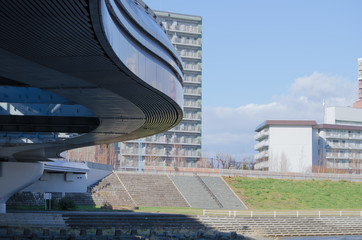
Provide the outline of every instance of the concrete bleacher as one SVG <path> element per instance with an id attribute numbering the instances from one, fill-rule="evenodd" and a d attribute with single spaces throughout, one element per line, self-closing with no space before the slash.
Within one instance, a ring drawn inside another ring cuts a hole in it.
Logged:
<path id="1" fill-rule="evenodd" d="M 186 207 L 190 207 L 181 194 L 167 175 L 138 174 L 118 173 L 118 176 L 126 188 L 136 204 L 136 205 L 141 206 L 165 206 Z"/>
<path id="2" fill-rule="evenodd" d="M 0 220 L 0 240 L 12 227 L 14 231 L 19 229 L 26 228 L 34 230 L 41 228 L 47 228 L 52 230 L 76 230 L 85 230 L 89 233 L 93 232 L 97 229 L 113 233 L 115 230 L 130 234 L 130 230 L 150 233 L 150 230 L 162 232 L 166 231 L 173 232 L 192 233 L 200 230 L 214 232 L 223 232 L 225 233 L 236 232 L 240 234 L 269 237 L 296 236 L 351 235 L 362 235 L 362 222 L 360 216 L 348 217 L 256 217 L 231 217 L 209 216 L 195 216 L 172 214 L 137 213 L 97 212 L 93 213 L 81 212 L 16 212 L 1 215 Z M 48 234 L 45 238 L 25 238 L 10 236 L 4 239 L 75 239 L 67 237 L 59 238 L 50 238 Z M 130 236 L 123 238 L 108 238 L 104 237 L 95 239 L 131 239 Z M 95 235 L 88 238 L 80 236 L 76 239 L 94 239 Z M 215 236 L 211 239 L 237 239 L 235 238 L 222 238 Z M 174 238 L 170 236 L 164 239 L 184 239 L 186 237 Z M 208 239 L 210 238 L 191 238 L 189 237 L 185 239 Z"/>
<path id="3" fill-rule="evenodd" d="M 95 204 L 101 206 L 107 203 L 113 206 L 133 206 L 135 205 L 128 193 L 120 181 L 116 174 L 117 173 L 112 173 L 97 184 L 91 189 L 92 198 Z"/>
<path id="4" fill-rule="evenodd" d="M 249 234 L 256 233 L 263 236 L 272 236 L 276 237 L 285 236 L 312 236 L 335 235 L 358 235 L 362 234 L 362 222 L 360 217 L 280 217 L 235 217 L 237 218 L 229 217 L 205 216 L 199 216 L 199 220 L 207 227 L 211 227 L 219 231 L 235 231 L 241 234 Z"/>
<path id="5" fill-rule="evenodd" d="M 170 176 L 170 177 L 180 191 L 187 200 L 191 206 L 191 207 L 195 208 L 216 209 L 220 208 L 217 203 L 199 181 L 196 177 L 192 176 Z"/>
<path id="6" fill-rule="evenodd" d="M 220 177 L 192 176 L 174 176 L 151 174 L 145 174 L 114 172 L 89 188 L 88 193 L 65 193 L 65 196 L 72 198 L 76 205 L 95 205 L 99 206 L 110 205 L 115 209 L 138 206 L 163 206 L 186 207 L 209 209 L 245 209 L 243 204 Z M 20 206 L 24 205 L 33 206 L 44 206 L 44 199 L 42 193 L 36 193 L 25 192 L 15 194 L 8 202 L 8 206 Z M 53 193 L 53 196 L 58 200 L 62 197 L 62 193 Z"/>
<path id="7" fill-rule="evenodd" d="M 201 176 L 202 181 L 203 181 L 212 192 L 225 209 L 246 209 L 246 207 L 234 193 L 229 187 L 223 180 L 221 177 L 215 177 Z"/>

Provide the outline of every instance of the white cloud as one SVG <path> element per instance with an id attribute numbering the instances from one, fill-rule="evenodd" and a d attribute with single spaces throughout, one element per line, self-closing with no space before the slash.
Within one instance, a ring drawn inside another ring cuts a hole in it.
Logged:
<path id="1" fill-rule="evenodd" d="M 340 77 L 332 76 L 315 72 L 309 76 L 303 77 L 296 79 L 290 87 L 287 95 L 273 97 L 273 102 L 265 104 L 248 104 L 236 108 L 218 107 L 203 107 L 203 152 L 208 155 L 212 155 L 217 152 L 228 152 L 234 155 L 250 154 L 254 154 L 253 147 L 255 143 L 253 137 L 255 128 L 264 121 L 275 119 L 315 120 L 318 122 L 323 122 L 323 102 L 328 106 L 350 106 L 357 98 L 357 85 L 347 80 Z"/>

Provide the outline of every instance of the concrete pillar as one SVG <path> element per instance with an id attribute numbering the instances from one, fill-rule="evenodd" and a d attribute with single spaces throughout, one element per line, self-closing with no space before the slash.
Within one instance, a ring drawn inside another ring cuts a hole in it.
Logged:
<path id="1" fill-rule="evenodd" d="M 0 213 L 6 213 L 6 202 L 12 195 L 30 185 L 39 179 L 39 178 L 43 173 L 44 168 L 42 163 L 35 163 L 13 162 L 0 162 Z"/>

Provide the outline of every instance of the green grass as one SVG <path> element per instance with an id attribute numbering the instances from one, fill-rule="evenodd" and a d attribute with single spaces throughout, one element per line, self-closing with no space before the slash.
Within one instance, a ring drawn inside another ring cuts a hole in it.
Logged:
<path id="1" fill-rule="evenodd" d="M 328 181 L 298 180 L 260 179 L 237 177 L 224 177 L 225 180 L 245 204 L 251 209 L 264 209 L 268 210 L 279 209 L 341 209 L 361 210 L 362 206 L 362 183 L 358 182 L 338 181 Z"/>

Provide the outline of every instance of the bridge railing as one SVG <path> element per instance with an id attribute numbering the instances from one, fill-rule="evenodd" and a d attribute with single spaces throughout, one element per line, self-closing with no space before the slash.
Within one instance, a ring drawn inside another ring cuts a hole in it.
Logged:
<path id="1" fill-rule="evenodd" d="M 362 211 L 312 211 L 314 210 L 306 211 L 244 211 L 222 210 L 213 210 L 203 209 L 203 216 L 215 216 L 238 217 L 320 217 L 347 217 L 345 216 L 362 217 Z"/>
<path id="2" fill-rule="evenodd" d="M 328 180 L 342 180 L 362 182 L 362 174 L 344 174 L 322 173 L 307 173 L 285 172 L 275 172 L 261 171 L 251 170 L 229 169 L 202 168 L 184 167 L 159 166 L 146 166 L 141 169 L 140 173 L 160 174 L 183 175 L 189 175 L 212 176 L 225 176 L 263 178 L 288 179 L 304 180 L 305 179 Z M 139 172 L 139 169 L 135 167 L 121 167 L 116 170 L 124 172 Z"/>

